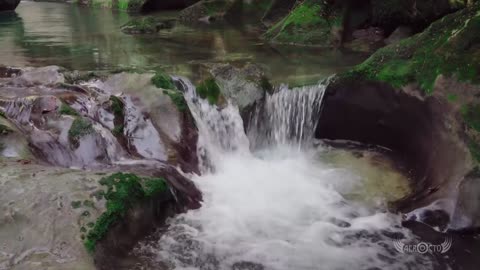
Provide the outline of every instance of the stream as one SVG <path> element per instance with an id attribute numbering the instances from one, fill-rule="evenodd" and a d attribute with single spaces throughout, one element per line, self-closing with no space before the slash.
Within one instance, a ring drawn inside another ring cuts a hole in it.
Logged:
<path id="1" fill-rule="evenodd" d="M 165 70 L 182 92 L 191 115 L 180 112 L 171 97 L 150 83 L 154 73 L 117 73 L 105 79 L 92 79 L 63 89 L 63 77 L 54 66 L 41 71 L 28 70 L 22 75 L 0 79 L 0 107 L 5 115 L 0 122 L 16 132 L 4 135 L 5 146 L 0 153 L 5 158 L 27 159 L 34 156 L 51 165 L 79 170 L 133 168 L 153 171 L 160 168 L 177 168 L 182 175 L 192 180 L 203 195 L 202 207 L 168 218 L 166 224 L 140 241 L 125 258 L 118 258 L 121 269 L 278 270 L 308 270 L 451 269 L 446 255 L 399 252 L 395 242 L 415 244 L 425 240 L 404 226 L 402 214 L 392 212 L 391 203 L 406 197 L 412 190 L 411 180 L 390 155 L 389 149 L 341 142 L 342 147 L 314 138 L 329 76 L 362 62 L 366 55 L 344 51 L 267 45 L 259 38 L 260 26 L 247 22 L 241 25 L 178 26 L 151 36 L 134 36 L 123 34 L 119 28 L 133 16 L 117 11 L 93 9 L 69 4 L 22 1 L 16 11 L 0 17 L 0 63 L 7 66 L 34 67 L 57 65 L 73 70 L 102 71 L 125 67 Z M 243 119 L 238 107 L 230 100 L 214 105 L 198 96 L 194 84 L 206 63 L 231 63 L 241 65 L 252 62 L 265 68 L 275 89 L 254 106 L 249 119 Z M 190 154 L 196 158 L 171 165 L 174 155 L 190 131 L 184 126 L 197 130 L 196 147 Z M 88 125 L 88 133 L 78 137 L 73 145 L 69 132 L 74 123 Z M 50 84 L 30 83 L 45 74 L 56 74 Z M 122 119 L 117 119 L 112 104 L 115 100 L 121 103 Z M 198 169 L 184 170 L 182 165 L 198 158 Z M 62 115 L 56 112 L 67 103 L 73 114 Z M 23 259 L 5 260 L 5 266 L 19 264 Z M 171 18 L 177 15 L 173 11 L 154 15 Z M 462 249 L 460 259 L 470 256 Z M 119 133 L 115 120 L 122 121 Z M 15 134 L 24 134 L 27 140 Z"/>

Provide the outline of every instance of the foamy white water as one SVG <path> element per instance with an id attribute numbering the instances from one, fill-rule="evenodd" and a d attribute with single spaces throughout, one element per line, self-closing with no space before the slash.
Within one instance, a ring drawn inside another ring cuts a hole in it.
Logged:
<path id="1" fill-rule="evenodd" d="M 143 243 L 135 251 L 140 254 L 146 253 L 166 269 L 205 269 L 209 270 L 240 269 L 308 270 L 319 269 L 431 269 L 431 264 L 412 255 L 401 254 L 394 249 L 392 241 L 396 237 L 414 238 L 411 234 L 400 226 L 400 217 L 389 213 L 382 209 L 371 209 L 358 202 L 346 200 L 342 195 L 355 188 L 357 177 L 342 170 L 330 167 L 314 158 L 315 151 L 298 150 L 299 137 L 280 136 L 281 140 L 258 153 L 248 153 L 248 142 L 243 130 L 239 131 L 243 124 L 234 105 L 230 104 L 222 111 L 196 100 L 194 95 L 187 95 L 189 105 L 197 122 L 203 147 L 207 148 L 207 155 L 215 155 L 211 160 L 216 170 L 192 178 L 203 193 L 204 202 L 201 208 L 178 216 L 169 221 L 169 227 L 166 232 L 161 232 L 160 241 L 153 243 Z M 313 92 L 299 92 L 292 95 L 283 92 L 278 104 L 271 104 L 279 110 L 288 109 L 270 117 L 275 127 L 287 127 L 286 119 L 304 119 L 302 123 L 295 122 L 294 135 L 313 134 L 314 125 L 308 112 L 299 117 L 299 112 L 307 112 L 298 108 L 281 106 L 290 102 L 303 106 L 309 102 L 306 96 L 317 97 Z M 309 138 L 303 136 L 302 141 L 307 144 Z"/>

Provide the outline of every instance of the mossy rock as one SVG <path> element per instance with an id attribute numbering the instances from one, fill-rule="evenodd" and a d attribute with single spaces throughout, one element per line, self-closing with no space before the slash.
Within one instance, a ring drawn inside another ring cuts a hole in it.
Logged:
<path id="1" fill-rule="evenodd" d="M 190 22 L 197 21 L 203 18 L 208 17 L 212 18 L 219 19 L 223 18 L 224 16 L 234 4 L 235 1 L 231 0 L 202 0 L 197 3 L 181 11 L 179 15 L 179 20 L 185 22 Z"/>
<path id="2" fill-rule="evenodd" d="M 81 117 L 77 117 L 72 123 L 72 124 L 69 130 L 68 135 L 70 142 L 76 147 L 78 147 L 79 141 L 82 137 L 91 134 L 95 132 L 95 131 L 91 123 L 87 120 Z"/>
<path id="3" fill-rule="evenodd" d="M 152 84 L 156 86 L 157 88 L 168 89 L 172 90 L 176 89 L 176 88 L 171 77 L 167 74 L 161 71 L 157 71 L 155 75 L 153 76 L 151 80 Z"/>
<path id="4" fill-rule="evenodd" d="M 221 92 L 219 87 L 214 78 L 208 78 L 202 82 L 198 85 L 197 84 L 196 90 L 197 94 L 203 99 L 207 99 L 208 101 L 211 105 L 218 104 L 221 96 Z"/>
<path id="5" fill-rule="evenodd" d="M 276 43 L 285 43 L 311 45 L 330 46 L 337 42 L 337 38 L 334 33 L 336 29 L 340 30 L 342 27 L 342 17 L 341 12 L 330 7 L 327 1 L 320 0 L 308 0 L 295 7 L 287 16 L 277 23 L 266 32 L 264 36 L 266 39 Z"/>
<path id="6" fill-rule="evenodd" d="M 172 101 L 180 112 L 184 112 L 188 110 L 188 106 L 181 91 L 177 89 L 171 77 L 167 74 L 161 71 L 157 71 L 154 77 L 152 77 L 152 84 L 159 88 L 163 89 L 163 93 L 169 96 Z"/>
<path id="7" fill-rule="evenodd" d="M 436 79 L 440 75 L 454 77 L 460 81 L 476 84 L 480 83 L 480 3 L 476 3 L 471 7 L 445 17 L 435 22 L 423 32 L 407 39 L 403 40 L 396 44 L 385 47 L 379 50 L 363 63 L 344 75 L 351 76 L 358 76 L 373 80 L 384 81 L 397 88 L 413 83 L 417 84 L 426 93 L 432 93 Z"/>
<path id="8" fill-rule="evenodd" d="M 114 127 L 112 131 L 112 134 L 117 137 L 123 135 L 124 129 L 124 122 L 125 118 L 124 111 L 124 103 L 119 97 L 111 95 L 109 100 L 110 102 L 110 109 L 114 115 Z"/>
<path id="9" fill-rule="evenodd" d="M 68 104 L 64 103 L 63 102 L 58 111 L 59 113 L 59 114 L 63 115 L 78 116 L 79 116 L 78 112 L 76 111 L 71 107 Z"/>
<path id="10" fill-rule="evenodd" d="M 122 32 L 129 34 L 150 34 L 158 32 L 157 25 L 157 21 L 154 17 L 148 16 L 147 17 L 143 17 L 135 18 L 128 22 L 124 25 L 121 27 Z"/>
<path id="11" fill-rule="evenodd" d="M 106 211 L 99 217 L 95 223 L 88 226 L 92 228 L 87 233 L 84 245 L 89 252 L 95 251 L 96 244 L 108 233 L 109 229 L 125 216 L 128 210 L 135 206 L 135 205 L 160 193 L 168 191 L 168 187 L 166 181 L 162 178 L 143 178 L 133 174 L 116 173 L 103 178 L 98 182 L 107 189 L 103 196 L 106 200 Z"/>
<path id="12" fill-rule="evenodd" d="M 2 124 L 0 124 L 0 136 L 3 135 L 9 134 L 9 133 L 13 132 L 9 127 Z"/>

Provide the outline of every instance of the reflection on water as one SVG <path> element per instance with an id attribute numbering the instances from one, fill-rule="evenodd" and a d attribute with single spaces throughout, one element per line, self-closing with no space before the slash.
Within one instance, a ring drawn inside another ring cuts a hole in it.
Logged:
<path id="1" fill-rule="evenodd" d="M 346 68 L 363 60 L 364 56 L 344 53 L 337 51 L 316 48 L 272 47 L 265 44 L 258 38 L 261 28 L 252 24 L 204 26 L 190 27 L 180 25 L 170 30 L 151 36 L 131 36 L 121 33 L 119 27 L 130 19 L 128 14 L 111 10 L 87 8 L 75 5 L 56 3 L 43 3 L 22 1 L 15 13 L 0 14 L 0 63 L 7 65 L 24 66 L 28 65 L 39 66 L 55 64 L 68 68 L 82 70 L 105 69 L 120 66 L 136 66 L 150 68 L 163 67 L 174 73 L 190 76 L 198 73 L 199 64 L 206 62 L 236 62 L 240 63 L 251 61 L 267 66 L 275 82 L 305 83 L 314 82 L 332 73 Z M 171 12 L 157 15 L 171 18 L 176 15 Z"/>

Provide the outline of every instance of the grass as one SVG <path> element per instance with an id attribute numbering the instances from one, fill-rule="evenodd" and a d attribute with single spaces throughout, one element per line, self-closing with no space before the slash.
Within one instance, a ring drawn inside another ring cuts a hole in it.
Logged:
<path id="1" fill-rule="evenodd" d="M 115 173 L 100 180 L 100 184 L 106 187 L 107 191 L 103 195 L 106 200 L 106 211 L 99 217 L 86 236 L 84 243 L 86 249 L 90 252 L 94 252 L 97 243 L 107 234 L 110 227 L 124 217 L 128 210 L 141 201 L 149 198 L 155 195 L 168 190 L 168 188 L 165 180 L 161 178 L 142 178 L 134 174 Z"/>

